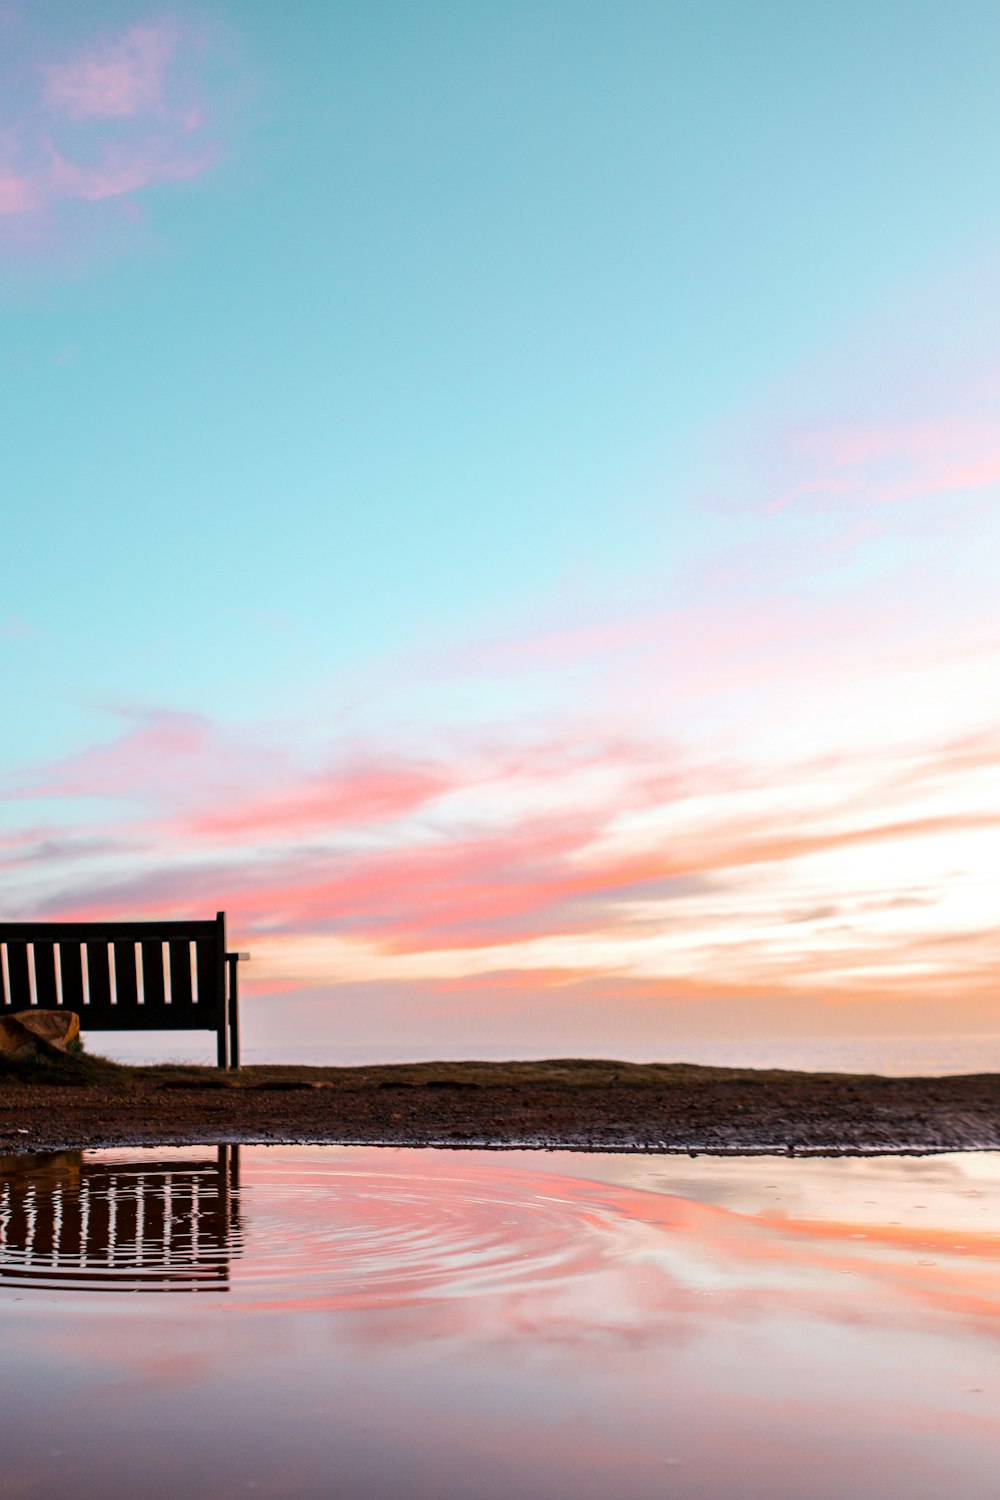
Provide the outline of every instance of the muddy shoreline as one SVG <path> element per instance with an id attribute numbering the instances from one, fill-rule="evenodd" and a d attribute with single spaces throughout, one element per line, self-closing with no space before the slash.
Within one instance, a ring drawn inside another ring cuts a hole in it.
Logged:
<path id="1" fill-rule="evenodd" d="M 433 1063 L 360 1068 L 248 1067 L 228 1076 L 209 1068 L 174 1066 L 127 1068 L 87 1059 L 0 1075 L 0 1155 L 121 1145 L 300 1142 L 391 1145 L 718 1153 L 875 1154 L 1000 1149 L 1000 1075 L 909 1078 L 563 1060 L 544 1063 Z"/>

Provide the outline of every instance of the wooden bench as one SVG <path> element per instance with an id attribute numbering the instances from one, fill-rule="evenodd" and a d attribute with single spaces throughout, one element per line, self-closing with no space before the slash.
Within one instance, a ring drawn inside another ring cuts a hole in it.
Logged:
<path id="1" fill-rule="evenodd" d="M 215 921 L 59 922 L 0 922 L 0 1015 L 34 1006 L 75 1011 L 83 1031 L 208 1029 L 217 1033 L 217 1059 L 219 1068 L 239 1067 L 238 960 L 250 955 L 226 951 L 225 913 L 218 913 Z"/>

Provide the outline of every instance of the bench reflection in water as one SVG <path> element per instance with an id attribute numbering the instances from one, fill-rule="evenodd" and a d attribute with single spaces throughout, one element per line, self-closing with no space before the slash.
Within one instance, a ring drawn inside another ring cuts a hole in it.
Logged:
<path id="1" fill-rule="evenodd" d="M 90 1159 L 85 1151 L 45 1156 L 0 1158 L 0 1283 L 80 1290 L 227 1291 L 231 1259 L 239 1254 L 239 1147 L 224 1145 L 210 1154 L 206 1149 L 158 1149 L 140 1157 L 105 1153 Z"/>

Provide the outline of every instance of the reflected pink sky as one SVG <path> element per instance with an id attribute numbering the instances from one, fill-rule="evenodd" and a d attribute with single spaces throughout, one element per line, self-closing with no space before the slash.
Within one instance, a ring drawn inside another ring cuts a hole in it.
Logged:
<path id="1" fill-rule="evenodd" d="M 228 1292 L 197 1297 L 39 1290 L 0 1283 L 5 1398 L 0 1483 L 3 1496 L 95 1495 L 451 1496 L 782 1497 L 984 1497 L 991 1494 L 1000 1423 L 999 1157 L 990 1154 L 902 1160 L 707 1159 L 257 1146 L 241 1150 L 238 1230 L 231 1251 Z"/>

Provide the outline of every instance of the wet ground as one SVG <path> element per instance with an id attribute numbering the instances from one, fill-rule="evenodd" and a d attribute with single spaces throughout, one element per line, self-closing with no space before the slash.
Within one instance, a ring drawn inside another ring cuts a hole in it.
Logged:
<path id="1" fill-rule="evenodd" d="M 257 1141 L 570 1147 L 575 1149 L 746 1152 L 914 1152 L 1000 1148 L 1000 1076 L 991 1074 L 936 1078 L 902 1078 L 566 1060 L 543 1063 L 450 1063 L 358 1068 L 252 1067 L 227 1075 L 213 1069 L 175 1066 L 128 1068 L 87 1060 L 78 1064 L 40 1066 L 0 1077 L 0 1153 L 135 1143 Z"/>

